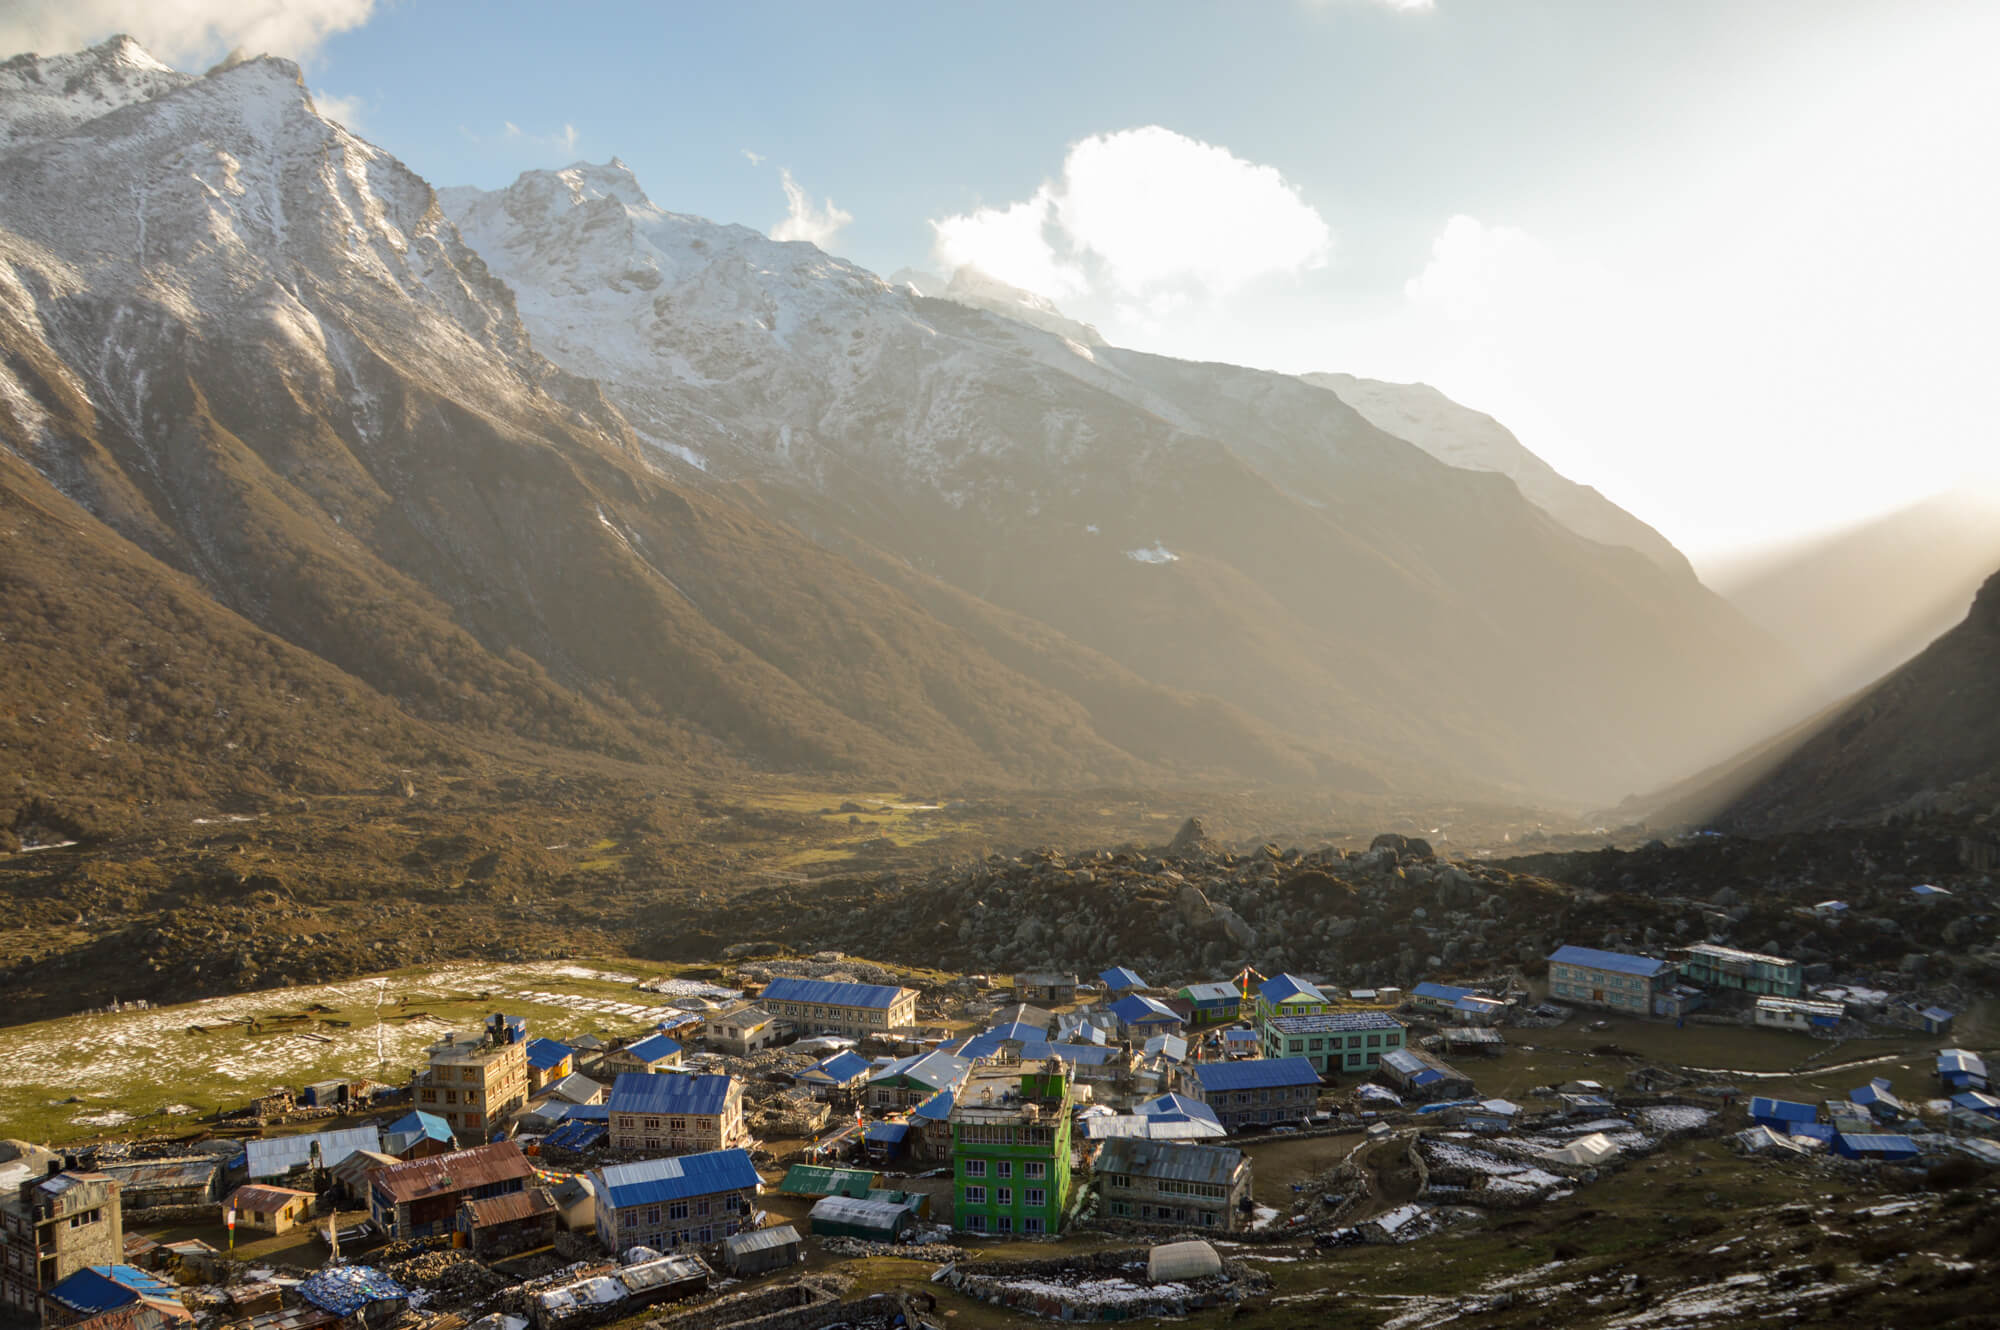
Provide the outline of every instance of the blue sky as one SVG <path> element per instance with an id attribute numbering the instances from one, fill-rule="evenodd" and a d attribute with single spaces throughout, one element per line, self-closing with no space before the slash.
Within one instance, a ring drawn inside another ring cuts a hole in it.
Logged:
<path id="1" fill-rule="evenodd" d="M 740 5 L 482 3 L 442 0 L 67 0 L 0 17 L 0 50 L 76 45 L 124 28 L 182 67 L 199 68 L 237 43 L 299 58 L 321 103 L 436 183 L 502 187 L 523 170 L 621 156 L 661 206 L 771 231 L 787 219 L 786 171 L 806 204 L 788 231 L 880 272 L 969 262 L 1042 292 L 1122 345 L 1296 371 L 1327 369 L 1430 382 L 1501 419 L 1551 462 L 1656 524 L 1698 559 L 1866 516 L 2000 468 L 1986 397 L 1997 352 L 2000 95 L 1987 64 L 2000 43 L 2000 6 L 1939 0 L 1678 0 L 1670 4 L 1488 0 L 1279 0 L 1264 4 Z"/>

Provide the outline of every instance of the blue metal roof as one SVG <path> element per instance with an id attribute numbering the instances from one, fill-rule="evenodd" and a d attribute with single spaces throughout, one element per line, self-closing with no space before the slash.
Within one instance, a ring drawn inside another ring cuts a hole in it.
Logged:
<path id="1" fill-rule="evenodd" d="M 1255 1031 L 1247 1029 L 1233 1028 L 1223 1031 L 1223 1038 L 1225 1043 L 1249 1044 L 1253 1045 L 1258 1042 L 1258 1037 Z"/>
<path id="2" fill-rule="evenodd" d="M 1130 994 L 1109 1006 L 1109 1011 L 1125 1023 L 1166 1022 L 1181 1023 L 1182 1018 L 1170 1008 L 1153 998 L 1137 994 Z"/>
<path id="3" fill-rule="evenodd" d="M 747 1151 L 739 1148 L 604 1167 L 596 1171 L 596 1187 L 600 1200 L 616 1210 L 732 1190 L 754 1191 L 762 1181 Z"/>
<path id="4" fill-rule="evenodd" d="M 682 1045 L 664 1034 L 655 1034 L 631 1044 L 623 1051 L 648 1064 L 675 1057 L 684 1051 Z"/>
<path id="5" fill-rule="evenodd" d="M 1920 1014 L 1927 1020 L 1937 1023 L 1946 1022 L 1954 1019 L 1955 1013 L 1947 1009 L 1934 1006 L 1923 1009 Z"/>
<path id="6" fill-rule="evenodd" d="M 1787 1135 L 1811 1139 L 1830 1144 L 1836 1133 L 1836 1128 L 1830 1124 L 1826 1124 L 1810 1121 L 1795 1121 L 1787 1124 Z"/>
<path id="7" fill-rule="evenodd" d="M 545 1071 L 554 1069 L 566 1058 L 572 1056 L 573 1050 L 556 1040 L 538 1037 L 528 1041 L 525 1052 L 528 1064 L 535 1069 Z"/>
<path id="8" fill-rule="evenodd" d="M 904 990 L 896 986 L 876 985 L 783 977 L 770 980 L 759 999 L 886 1010 L 893 1005 Z"/>
<path id="9" fill-rule="evenodd" d="M 1895 1109 L 1903 1108 L 1901 1102 L 1893 1093 L 1888 1082 L 1878 1077 L 1867 1085 L 1849 1091 L 1849 1100 L 1865 1107 L 1872 1107 L 1879 1105 Z"/>
<path id="10" fill-rule="evenodd" d="M 1192 1069 L 1205 1094 L 1222 1092 L 1320 1084 L 1320 1078 L 1309 1060 L 1301 1057 L 1198 1064 Z"/>
<path id="11" fill-rule="evenodd" d="M 913 1116 L 929 1121 L 948 1121 L 955 1099 L 955 1092 L 946 1090 L 933 1095 L 913 1110 Z"/>
<path id="12" fill-rule="evenodd" d="M 850 1050 L 844 1050 L 829 1057 L 797 1074 L 796 1080 L 839 1086 L 845 1086 L 868 1076 L 873 1071 L 873 1063 Z"/>
<path id="13" fill-rule="evenodd" d="M 90 1265 L 45 1289 L 43 1296 L 71 1310 L 88 1315 L 113 1310 L 143 1299 L 179 1304 L 176 1289 L 152 1274 L 128 1265 Z"/>
<path id="14" fill-rule="evenodd" d="M 1937 1069 L 1940 1074 L 1956 1074 L 1983 1077 L 1987 1075 L 1986 1064 L 1981 1056 L 1967 1049 L 1942 1049 L 1937 1056 Z"/>
<path id="15" fill-rule="evenodd" d="M 408 1291 L 382 1271 L 370 1266 L 349 1265 L 325 1267 L 306 1279 L 297 1287 L 301 1298 L 315 1306 L 341 1317 L 350 1316 L 372 1303 L 408 1297 Z"/>
<path id="16" fill-rule="evenodd" d="M 1752 1097 L 1748 1111 L 1753 1120 L 1771 1120 L 1789 1123 L 1798 1122 L 1816 1122 L 1818 1114 L 1816 1109 L 1809 1104 L 1763 1097 Z"/>
<path id="17" fill-rule="evenodd" d="M 1452 1004 L 1461 998 L 1473 995 L 1473 990 L 1429 982 L 1414 985 L 1409 991 L 1412 996 L 1432 999 Z"/>
<path id="18" fill-rule="evenodd" d="M 1268 1003 L 1276 1004 L 1295 997 L 1301 997 L 1312 1002 L 1327 1002 L 1327 998 L 1316 986 L 1288 973 L 1282 973 L 1276 977 L 1265 981 L 1258 990 L 1260 998 Z"/>
<path id="19" fill-rule="evenodd" d="M 1211 1107 L 1186 1096 L 1170 1093 L 1138 1104 L 1133 1111 L 1136 1115 L 1191 1118 L 1219 1124 L 1219 1120 Z"/>
<path id="20" fill-rule="evenodd" d="M 544 1145 L 555 1146 L 579 1152 L 590 1149 L 601 1143 L 609 1133 L 606 1122 L 572 1118 L 566 1118 L 543 1138 Z"/>
<path id="21" fill-rule="evenodd" d="M 330 1169 L 358 1150 L 381 1151 L 380 1132 L 374 1124 L 362 1127 L 246 1141 L 244 1147 L 248 1178 L 259 1179 L 282 1176 L 293 1168 L 309 1165 L 312 1142 L 320 1142 L 322 1165 Z"/>
<path id="22" fill-rule="evenodd" d="M 1672 963 L 1658 959 L 1565 944 L 1548 957 L 1549 962 L 1643 977 L 1654 977 L 1674 970 Z"/>
<path id="23" fill-rule="evenodd" d="M 1842 1154 L 1882 1153 L 1902 1157 L 1914 1157 L 1920 1152 L 1914 1141 L 1908 1135 L 1876 1133 L 1837 1133 L 1834 1144 Z"/>
<path id="24" fill-rule="evenodd" d="M 454 1143 L 455 1138 L 451 1127 L 442 1117 L 419 1110 L 414 1110 L 395 1121 L 382 1131 L 385 1136 L 412 1135 L 421 1135 L 447 1144 Z"/>
<path id="25" fill-rule="evenodd" d="M 909 1129 L 907 1123 L 877 1122 L 867 1126 L 864 1132 L 864 1142 L 892 1144 L 902 1142 L 906 1137 Z"/>
<path id="26" fill-rule="evenodd" d="M 1397 1049 L 1382 1055 L 1380 1062 L 1382 1066 L 1398 1073 L 1415 1085 L 1426 1085 L 1444 1078 L 1444 1073 L 1407 1049 Z"/>
<path id="27" fill-rule="evenodd" d="M 731 1076 L 711 1074 L 658 1074 L 639 1072 L 625 1072 L 618 1075 L 607 1101 L 611 1113 L 636 1113 L 650 1115 L 715 1115 L 723 1111 L 731 1084 Z"/>
<path id="28" fill-rule="evenodd" d="M 1101 983 L 1109 990 L 1140 988 L 1145 987 L 1145 981 L 1134 971 L 1127 967 L 1119 966 L 1102 971 L 1098 977 Z"/>
<path id="29" fill-rule="evenodd" d="M 1959 1108 L 1991 1116 L 2000 1117 L 2000 1096 L 1978 1091 L 1965 1091 L 1952 1096 L 1950 1102 Z"/>
<path id="30" fill-rule="evenodd" d="M 1910 888 L 1911 894 L 1921 896 L 1947 896 L 1953 893 L 1934 884 L 1917 884 Z"/>

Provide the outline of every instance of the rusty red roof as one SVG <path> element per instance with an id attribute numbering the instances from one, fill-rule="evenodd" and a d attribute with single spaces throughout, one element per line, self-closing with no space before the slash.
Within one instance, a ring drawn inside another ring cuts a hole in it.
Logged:
<path id="1" fill-rule="evenodd" d="M 399 1204 L 426 1197 L 478 1188 L 532 1176 L 532 1165 L 512 1141 L 489 1144 L 383 1167 L 374 1174 L 373 1185 Z"/>
<path id="2" fill-rule="evenodd" d="M 469 1211 L 472 1227 L 476 1229 L 499 1224 L 523 1221 L 554 1212 L 556 1207 L 546 1188 L 535 1188 L 507 1195 L 466 1201 L 463 1206 Z"/>

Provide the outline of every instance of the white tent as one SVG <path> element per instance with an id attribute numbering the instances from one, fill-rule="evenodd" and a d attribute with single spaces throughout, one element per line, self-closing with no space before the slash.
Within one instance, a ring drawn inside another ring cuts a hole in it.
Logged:
<path id="1" fill-rule="evenodd" d="M 1174 1282 L 1212 1277 L 1221 1272 L 1221 1260 L 1215 1249 L 1206 1241 L 1191 1240 L 1154 1246 L 1149 1252 L 1147 1278 L 1151 1283 Z"/>

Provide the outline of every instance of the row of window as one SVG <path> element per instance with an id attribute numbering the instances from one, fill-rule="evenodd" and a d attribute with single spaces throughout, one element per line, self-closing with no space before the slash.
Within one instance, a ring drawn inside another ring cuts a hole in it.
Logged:
<path id="1" fill-rule="evenodd" d="M 1022 1204 L 1029 1208 L 1044 1208 L 1047 1204 L 1047 1191 L 1043 1188 L 1027 1188 L 1022 1191 Z M 971 1206 L 982 1206 L 987 1204 L 987 1187 L 971 1185 L 963 1189 L 963 1204 Z M 998 1207 L 1010 1207 L 1014 1204 L 1012 1187 L 993 1188 L 993 1204 Z"/>
<path id="2" fill-rule="evenodd" d="M 1269 1089 L 1254 1091 L 1242 1091 L 1229 1095 L 1216 1096 L 1210 1100 L 1211 1104 L 1218 1107 L 1226 1103 L 1242 1106 L 1254 1104 L 1265 1104 L 1273 1102 L 1273 1093 L 1277 1095 L 1276 1103 L 1308 1100 L 1315 1092 L 1311 1087 L 1296 1087 L 1282 1087 L 1275 1092 Z"/>
<path id="3" fill-rule="evenodd" d="M 1028 1234 L 1040 1234 L 1046 1231 L 1043 1218 L 1036 1216 L 1025 1216 L 1021 1223 L 1021 1232 Z M 987 1215 L 973 1214 L 965 1218 L 965 1227 L 970 1231 L 983 1233 L 989 1231 Z M 1009 1234 L 1014 1231 L 1014 1217 L 1007 1214 L 997 1215 L 991 1231 Z"/>
<path id="4" fill-rule="evenodd" d="M 968 1123 L 956 1125 L 956 1140 L 962 1144 L 1013 1145 L 1049 1145 L 1055 1142 L 1057 1128 L 1044 1125 L 1016 1125 Z"/>
<path id="5" fill-rule="evenodd" d="M 1205 1227 L 1216 1227 L 1218 1222 L 1218 1215 L 1212 1210 L 1196 1210 L 1183 1207 L 1155 1206 L 1141 1203 L 1137 1208 L 1137 1218 L 1145 1221 L 1198 1223 Z M 1114 1201 L 1109 1206 L 1112 1217 L 1133 1218 L 1134 1208 L 1130 1202 Z"/>
<path id="6" fill-rule="evenodd" d="M 1289 1039 L 1289 1053 L 1296 1054 L 1342 1049 L 1343 1045 L 1341 1037 L 1313 1038 L 1309 1040 L 1295 1038 Z M 1365 1048 L 1378 1049 L 1383 1046 L 1383 1034 L 1368 1034 L 1365 1039 Z M 1346 1049 L 1360 1049 L 1364 1047 L 1363 1035 L 1346 1036 L 1345 1045 Z M 1400 1040 L 1390 1042 L 1390 1047 L 1400 1046 Z"/>
<path id="7" fill-rule="evenodd" d="M 1032 1180 L 1041 1180 L 1047 1177 L 1047 1163 L 1040 1161 L 1023 1161 L 1023 1177 Z M 973 1158 L 964 1161 L 964 1174 L 968 1177 L 987 1177 L 988 1160 Z M 1007 1180 L 1013 1176 L 1013 1161 L 1008 1160 L 993 1161 L 994 1177 Z"/>

